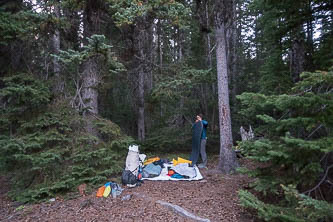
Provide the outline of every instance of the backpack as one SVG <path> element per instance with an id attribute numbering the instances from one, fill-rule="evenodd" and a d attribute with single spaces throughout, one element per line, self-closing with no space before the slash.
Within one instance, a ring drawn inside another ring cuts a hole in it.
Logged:
<path id="1" fill-rule="evenodd" d="M 131 185 L 135 185 L 137 183 L 137 179 L 135 175 L 129 170 L 123 170 L 122 175 L 122 184 L 125 185 L 129 184 Z"/>

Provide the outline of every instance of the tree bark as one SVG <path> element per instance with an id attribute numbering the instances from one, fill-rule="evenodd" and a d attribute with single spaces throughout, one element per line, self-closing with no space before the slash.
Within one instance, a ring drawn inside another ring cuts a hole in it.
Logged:
<path id="1" fill-rule="evenodd" d="M 87 114 L 92 114 L 97 115 L 98 113 L 98 93 L 97 89 L 98 81 L 98 67 L 96 62 L 97 58 L 95 57 L 91 57 L 93 58 L 90 58 L 84 63 L 83 72 L 84 79 L 82 91 L 82 98 L 85 104 L 86 111 L 84 112 Z"/>
<path id="2" fill-rule="evenodd" d="M 53 88 L 53 92 L 55 95 L 59 95 L 59 93 L 62 93 L 64 89 L 64 82 L 61 78 L 60 73 L 60 65 L 57 58 L 53 58 L 53 73 L 55 78 L 55 82 Z M 59 54 L 60 48 L 60 33 L 59 28 L 56 28 L 52 36 L 52 40 L 53 52 L 55 55 Z M 60 12 L 60 8 L 59 1 L 56 1 L 55 5 L 54 6 L 54 16 L 59 20 L 61 16 Z"/>
<path id="3" fill-rule="evenodd" d="M 292 43 L 292 45 L 290 55 L 290 69 L 291 77 L 294 83 L 298 82 L 300 79 L 300 72 L 301 74 L 304 70 L 305 62 L 305 51 L 304 40 L 301 38 L 295 38 Z"/>
<path id="4" fill-rule="evenodd" d="M 232 7 L 232 15 L 231 30 L 230 43 L 231 41 L 230 58 L 230 73 L 232 88 L 231 95 L 233 107 L 236 103 L 237 85 L 237 77 L 238 73 L 237 66 L 238 61 L 237 52 L 238 43 L 237 28 L 237 14 L 236 12 L 237 8 L 236 0 L 233 0 Z"/>
<path id="5" fill-rule="evenodd" d="M 226 28 L 226 15 L 222 13 L 226 13 L 226 8 L 217 7 L 219 11 L 216 12 L 215 21 L 215 35 L 217 47 L 216 48 L 217 69 L 218 89 L 218 98 L 219 116 L 220 138 L 220 152 L 218 168 L 224 173 L 230 173 L 234 171 L 238 165 L 238 163 L 235 152 L 232 148 L 233 143 L 231 125 L 231 120 L 229 100 L 228 74 L 227 51 Z"/>
<path id="6" fill-rule="evenodd" d="M 157 25 L 157 30 L 158 46 L 159 62 L 159 72 L 162 73 L 163 59 L 163 44 L 162 27 L 162 23 L 161 19 L 159 19 Z"/>
<path id="7" fill-rule="evenodd" d="M 307 9 L 308 12 L 307 13 L 311 14 L 308 19 L 306 23 L 306 31 L 307 33 L 306 40 L 307 38 L 306 47 L 305 64 L 305 70 L 310 71 L 314 71 L 313 55 L 314 53 L 314 44 L 313 40 L 314 26 L 313 21 L 314 19 L 312 13 L 313 10 L 312 5 L 312 0 L 308 0 Z"/>
<path id="8" fill-rule="evenodd" d="M 92 119 L 94 115 L 98 115 L 98 92 L 97 88 L 100 78 L 99 58 L 97 55 L 89 57 L 83 64 L 83 73 L 82 94 L 81 94 L 84 104 L 84 110 L 83 114 L 87 117 L 87 123 L 86 130 L 93 135 L 97 136 L 97 132 L 93 125 Z M 83 21 L 83 26 L 84 28 L 83 33 L 85 38 L 90 37 L 95 34 L 101 34 L 101 7 L 103 7 L 103 1 L 99 0 L 95 1 L 89 0 L 86 3 L 84 12 Z M 87 42 L 86 38 L 85 40 L 86 44 Z"/>
<path id="9" fill-rule="evenodd" d="M 64 17 L 69 21 L 69 26 L 68 26 L 64 29 L 63 36 L 63 38 L 66 40 L 61 42 L 63 44 L 64 48 L 71 48 L 75 50 L 79 50 L 80 46 L 80 38 L 81 30 L 80 32 L 81 27 L 80 26 L 82 22 L 83 22 L 81 17 L 80 19 L 80 13 L 77 8 L 77 10 L 72 10 L 67 8 L 63 8 Z"/>
<path id="10" fill-rule="evenodd" d="M 60 50 L 60 33 L 59 28 L 56 28 L 52 36 L 52 40 L 53 50 L 55 54 L 58 54 Z M 53 71 L 56 77 L 59 77 L 60 67 L 60 66 L 57 59 L 55 57 L 53 60 Z M 54 7 L 54 15 L 57 19 L 58 21 L 60 18 L 60 9 L 59 2 L 57 1 L 55 6 Z"/>
<path id="11" fill-rule="evenodd" d="M 211 37 L 211 33 L 209 32 L 211 24 L 210 23 L 210 16 L 211 18 L 209 11 L 209 1 L 206 1 L 205 4 L 205 22 L 208 32 L 204 33 L 206 34 L 206 44 L 207 50 L 206 48 L 207 54 L 207 65 L 208 69 L 212 69 L 213 65 L 212 60 L 212 52 L 213 50 L 211 46 L 212 45 L 211 42 L 212 42 Z M 212 110 L 211 117 L 211 121 L 210 128 L 212 133 L 216 132 L 215 131 L 215 122 L 216 122 L 215 118 L 216 114 L 216 111 L 215 106 Z M 211 88 L 210 89 L 208 85 L 207 88 L 207 89 L 211 90 L 211 99 L 214 100 L 216 99 L 216 83 L 214 82 L 211 84 Z M 207 105 L 207 110 L 206 115 L 208 115 L 208 107 Z"/>
<path id="12" fill-rule="evenodd" d="M 145 122 L 145 80 L 148 72 L 150 71 L 149 64 L 151 57 L 150 55 L 152 50 L 149 46 L 151 46 L 151 42 L 149 42 L 149 30 L 151 30 L 152 22 L 147 16 L 143 16 L 138 18 L 135 24 L 134 31 L 134 40 L 133 45 L 135 58 L 134 67 L 138 68 L 134 69 L 137 74 L 138 79 L 137 94 L 137 100 L 138 110 L 137 117 L 138 139 L 140 141 L 144 141 L 145 137 L 145 127 L 146 129 Z"/>
<path id="13" fill-rule="evenodd" d="M 138 129 L 138 140 L 140 141 L 144 141 L 145 137 L 145 107 L 144 92 L 145 94 L 144 85 L 145 74 L 144 72 L 143 65 L 140 65 L 140 67 L 138 73 L 139 76 L 137 77 L 139 78 L 138 83 L 138 124 L 137 122 Z"/>
<path id="14" fill-rule="evenodd" d="M 206 33 L 207 49 L 207 65 L 210 70 L 212 68 L 212 64 L 211 47 L 211 42 L 210 33 L 208 32 Z M 205 14 L 206 26 L 209 27 L 210 27 L 209 20 L 209 16 L 210 18 L 209 14 L 208 5 L 208 0 L 205 4 Z"/>

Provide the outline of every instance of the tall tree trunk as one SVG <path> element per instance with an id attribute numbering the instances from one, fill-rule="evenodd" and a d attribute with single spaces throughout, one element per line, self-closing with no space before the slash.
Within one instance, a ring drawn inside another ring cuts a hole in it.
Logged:
<path id="1" fill-rule="evenodd" d="M 84 114 L 87 118 L 87 123 L 86 130 L 93 135 L 97 136 L 97 132 L 93 125 L 92 118 L 92 116 L 97 115 L 98 115 L 98 93 L 97 89 L 98 81 L 98 66 L 96 60 L 98 59 L 94 57 L 87 59 L 89 60 L 84 63 L 83 70 L 84 68 L 83 74 L 84 78 L 82 90 L 82 98 L 84 102 L 85 107 Z"/>
<path id="2" fill-rule="evenodd" d="M 301 33 L 302 28 L 301 26 L 296 30 L 296 34 L 293 36 L 291 49 L 290 54 L 290 71 L 291 77 L 294 83 L 298 82 L 300 79 L 300 74 L 304 71 L 305 63 L 305 43 L 303 35 Z"/>
<path id="3" fill-rule="evenodd" d="M 149 64 L 147 64 L 147 68 L 146 72 L 147 72 L 145 83 L 146 81 L 146 94 L 150 94 L 153 88 L 154 84 L 154 77 L 153 79 L 154 74 L 153 72 L 154 66 L 157 62 L 158 58 L 157 60 L 158 45 L 156 37 L 157 35 L 157 25 L 153 22 L 148 32 L 148 44 L 149 42 L 148 47 L 149 48 L 147 52 L 148 54 Z M 153 124 L 153 119 L 151 106 L 150 105 L 149 109 L 146 109 L 145 116 L 145 133 L 147 134 L 151 128 Z"/>
<path id="4" fill-rule="evenodd" d="M 59 28 L 56 28 L 52 36 L 52 40 L 53 52 L 56 54 L 58 54 L 60 50 L 60 33 Z M 60 66 L 58 61 L 55 57 L 53 60 L 53 71 L 55 76 L 59 78 Z M 59 1 L 56 1 L 56 5 L 54 5 L 54 15 L 57 20 L 61 19 L 60 18 L 60 8 Z"/>
<path id="5" fill-rule="evenodd" d="M 230 8 L 228 13 L 231 15 L 230 19 L 228 19 L 228 23 L 225 23 L 225 27 L 229 27 L 225 29 L 226 33 L 227 54 L 229 82 L 230 85 L 232 90 L 231 91 L 231 101 L 234 103 L 236 99 L 236 93 L 235 89 L 236 89 L 237 67 L 236 47 L 237 45 L 237 34 L 236 30 L 237 26 L 236 1 L 237 0 L 231 0 L 229 4 L 230 4 Z"/>
<path id="6" fill-rule="evenodd" d="M 81 27 L 80 26 L 83 22 L 81 17 L 80 19 L 80 16 L 81 12 L 74 10 L 69 9 L 67 8 L 63 8 L 64 17 L 69 21 L 69 24 L 63 33 L 65 41 L 61 42 L 64 46 L 64 48 L 71 48 L 75 50 L 79 50 L 80 46 L 80 31 Z"/>
<path id="7" fill-rule="evenodd" d="M 306 48 L 305 65 L 305 69 L 308 71 L 314 71 L 313 57 L 314 51 L 314 44 L 313 40 L 314 26 L 313 21 L 314 19 L 312 13 L 313 9 L 312 8 L 312 0 L 308 0 L 307 9 L 308 12 L 306 12 L 312 15 L 307 17 L 309 17 L 306 23 L 306 34 L 307 32 L 306 41 Z"/>
<path id="8" fill-rule="evenodd" d="M 151 50 L 149 46 L 151 46 L 151 42 L 149 42 L 149 30 L 151 29 L 152 23 L 146 16 L 143 16 L 138 19 L 134 28 L 134 40 L 133 44 L 135 53 L 135 61 L 134 66 L 137 67 L 136 70 L 138 76 L 137 97 L 138 112 L 137 115 L 138 141 L 144 141 L 145 137 L 145 127 L 146 129 L 145 122 L 145 81 L 147 74 L 150 70 L 148 65 L 151 59 L 150 52 L 151 54 Z"/>
<path id="9" fill-rule="evenodd" d="M 161 19 L 159 19 L 157 25 L 157 29 L 158 45 L 159 61 L 159 69 L 160 73 L 162 73 L 163 59 L 163 44 L 162 27 L 162 23 Z"/>
<path id="10" fill-rule="evenodd" d="M 99 60 L 98 56 L 92 56 L 85 61 L 82 68 L 83 68 L 82 98 L 84 103 L 84 114 L 87 118 L 87 125 L 86 130 L 93 135 L 97 136 L 97 132 L 94 128 L 92 122 L 93 116 L 98 114 L 98 93 L 97 86 L 100 78 L 99 73 Z M 85 38 L 90 37 L 95 34 L 101 34 L 101 16 L 101 7 L 103 6 L 103 2 L 100 0 L 95 1 L 91 0 L 88 0 L 85 7 L 83 19 L 83 24 L 84 28 L 83 33 Z M 86 38 L 85 40 L 86 44 L 87 42 Z"/>
<path id="11" fill-rule="evenodd" d="M 211 54 L 213 50 L 211 47 L 211 36 L 210 18 L 209 5 L 209 1 L 203 1 L 199 0 L 195 3 L 197 8 L 196 10 L 197 16 L 199 20 L 200 25 L 201 33 L 203 37 L 205 52 L 205 64 L 202 64 L 204 68 L 212 69 L 212 56 Z M 214 129 L 215 122 L 214 117 L 215 117 L 214 113 L 214 109 L 211 109 L 213 113 L 210 113 L 209 104 L 208 99 L 215 100 L 217 95 L 214 93 L 215 83 L 211 85 L 207 83 L 202 83 L 199 86 L 198 92 L 202 92 L 198 95 L 201 102 L 201 108 L 205 116 L 209 116 L 211 120 L 210 129 Z"/>
<path id="12" fill-rule="evenodd" d="M 178 62 L 182 62 L 183 58 L 183 46 L 184 40 L 183 42 L 184 37 L 184 33 L 181 29 L 177 28 L 176 31 L 177 29 L 177 40 L 178 54 L 177 59 L 178 57 Z"/>
<path id="13" fill-rule="evenodd" d="M 98 114 L 98 93 L 97 89 L 98 81 L 98 70 L 97 61 L 96 63 L 97 58 L 96 57 L 92 57 L 87 60 L 84 64 L 83 69 L 84 69 L 83 73 L 84 79 L 82 90 L 82 98 L 85 103 L 87 114 L 94 114 L 94 115 Z"/>
<path id="14" fill-rule="evenodd" d="M 139 68 L 138 75 L 139 80 L 138 81 L 138 118 L 137 122 L 138 128 L 138 140 L 140 141 L 144 141 L 145 137 L 145 109 L 144 90 L 144 83 L 145 75 L 143 67 L 143 65 L 139 65 L 142 66 Z"/>
<path id="15" fill-rule="evenodd" d="M 218 168 L 224 173 L 230 173 L 234 171 L 238 165 L 235 151 L 232 148 L 233 143 L 231 125 L 231 120 L 229 100 L 228 73 L 227 54 L 226 25 L 226 15 L 221 14 L 227 12 L 225 7 L 223 11 L 218 7 L 217 7 L 219 11 L 216 13 L 215 22 L 215 35 L 217 47 L 216 48 L 217 69 L 218 89 L 218 98 L 219 116 L 220 138 L 220 152 Z"/>
<path id="16" fill-rule="evenodd" d="M 231 43 L 230 58 L 231 56 L 230 63 L 230 69 L 231 73 L 230 73 L 232 88 L 231 95 L 233 107 L 236 103 L 237 85 L 238 70 L 237 69 L 238 60 L 237 53 L 238 42 L 237 29 L 237 19 L 236 6 L 237 8 L 236 0 L 233 0 L 232 12 L 232 16 L 231 29 L 232 29 L 231 34 Z"/>
<path id="17" fill-rule="evenodd" d="M 60 65 L 57 58 L 53 58 L 53 71 L 55 79 L 55 82 L 53 88 L 53 92 L 55 95 L 59 95 L 59 93 L 63 92 L 64 88 L 64 82 L 62 79 L 60 75 Z M 52 40 L 53 52 L 55 55 L 59 54 L 60 48 L 60 33 L 59 28 L 56 28 L 52 36 Z M 59 20 L 61 15 L 60 12 L 60 2 L 58 1 L 57 0 L 54 6 L 54 16 Z"/>
<path id="18" fill-rule="evenodd" d="M 206 32 L 207 51 L 207 65 L 210 70 L 212 68 L 212 64 L 211 47 L 211 43 L 210 32 Z M 205 6 L 205 14 L 206 26 L 209 31 L 210 24 L 209 23 L 209 16 L 210 18 L 209 14 L 208 1 L 206 1 Z"/>
<path id="19" fill-rule="evenodd" d="M 207 54 L 207 65 L 208 69 L 212 69 L 213 66 L 212 61 L 212 51 L 213 51 L 211 42 L 212 42 L 211 38 L 210 25 L 211 27 L 210 20 L 209 5 L 209 1 L 206 1 L 205 4 L 205 20 L 206 26 L 208 31 L 204 33 L 206 33 L 206 44 L 207 50 L 206 48 Z M 211 117 L 211 121 L 210 128 L 212 133 L 216 132 L 215 131 L 216 119 L 216 113 L 217 109 L 213 108 L 212 110 Z M 217 96 L 216 89 L 216 84 L 214 81 L 211 85 L 211 100 L 214 101 L 216 100 L 216 94 Z M 206 115 L 208 115 L 208 107 L 207 105 L 207 110 Z M 207 89 L 209 88 L 207 85 Z"/>

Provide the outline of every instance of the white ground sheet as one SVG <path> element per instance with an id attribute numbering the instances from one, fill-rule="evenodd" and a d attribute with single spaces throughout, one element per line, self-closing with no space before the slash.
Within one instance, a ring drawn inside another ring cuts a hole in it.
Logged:
<path id="1" fill-rule="evenodd" d="M 164 163 L 164 168 L 162 168 L 162 170 L 159 176 L 151 178 L 141 178 L 144 180 L 173 180 L 177 181 L 181 180 L 185 180 L 189 181 L 194 180 L 199 180 L 203 179 L 203 177 L 199 170 L 197 166 L 194 167 L 194 168 L 196 172 L 196 176 L 192 178 L 187 178 L 189 179 L 184 178 L 176 179 L 178 178 L 173 178 L 167 175 L 168 173 L 168 167 L 173 167 L 173 164 L 168 164 Z"/>

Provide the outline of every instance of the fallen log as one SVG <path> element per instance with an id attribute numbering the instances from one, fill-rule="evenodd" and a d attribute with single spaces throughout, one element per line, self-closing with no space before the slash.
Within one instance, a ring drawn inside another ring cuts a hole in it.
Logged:
<path id="1" fill-rule="evenodd" d="M 136 192 L 132 193 L 139 198 L 144 198 L 145 200 L 149 200 L 150 202 L 155 201 L 155 203 L 157 203 L 167 208 L 180 215 L 181 216 L 197 221 L 204 222 L 210 222 L 210 220 L 196 216 L 193 214 L 187 211 L 181 207 L 177 205 L 171 204 L 167 202 L 159 200 L 156 200 L 156 201 L 152 198 L 148 196 L 143 194 L 143 195 Z"/>
<path id="2" fill-rule="evenodd" d="M 196 221 L 205 222 L 210 222 L 210 220 L 208 219 L 203 218 L 196 216 L 193 214 L 187 211 L 181 207 L 177 205 L 171 204 L 167 202 L 159 200 L 158 200 L 155 202 L 161 205 L 170 209 L 176 213 L 184 217 L 186 217 Z"/>

